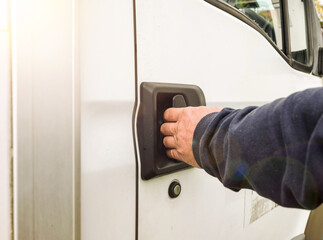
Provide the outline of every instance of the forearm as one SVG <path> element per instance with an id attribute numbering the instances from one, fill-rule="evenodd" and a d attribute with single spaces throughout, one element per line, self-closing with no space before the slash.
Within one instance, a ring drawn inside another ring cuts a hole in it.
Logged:
<path id="1" fill-rule="evenodd" d="M 273 200 L 281 205 L 290 207 L 313 208 L 323 201 L 323 119 L 322 115 L 323 109 L 323 88 L 318 88 L 296 93 L 287 98 L 277 100 L 261 107 L 250 107 L 240 110 L 224 109 L 219 113 L 212 113 L 203 118 L 197 126 L 194 134 L 193 149 L 195 158 L 200 166 L 210 174 L 217 177 L 225 186 L 235 190 L 246 188 L 253 189 L 263 196 Z"/>

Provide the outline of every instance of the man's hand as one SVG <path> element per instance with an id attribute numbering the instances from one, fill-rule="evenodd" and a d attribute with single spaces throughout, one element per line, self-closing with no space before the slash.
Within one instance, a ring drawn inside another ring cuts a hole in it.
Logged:
<path id="1" fill-rule="evenodd" d="M 218 112 L 222 110 L 221 108 L 197 107 L 188 107 L 184 108 L 171 108 L 167 109 L 164 113 L 164 119 L 167 123 L 162 124 L 160 131 L 165 136 L 163 142 L 167 149 L 166 154 L 171 158 L 179 160 L 185 162 L 190 165 L 195 167 L 199 167 L 194 157 L 192 148 L 192 144 L 194 131 L 199 121 L 205 116 L 210 113 L 214 112 Z"/>

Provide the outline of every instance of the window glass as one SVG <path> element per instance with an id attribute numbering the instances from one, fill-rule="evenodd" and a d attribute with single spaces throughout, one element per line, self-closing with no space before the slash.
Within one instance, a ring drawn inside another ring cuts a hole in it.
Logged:
<path id="1" fill-rule="evenodd" d="M 307 38 L 307 34 L 306 19 L 304 1 L 300 0 L 288 0 L 289 18 L 290 37 L 292 57 L 297 61 L 304 64 L 307 64 L 309 60 L 309 52 Z"/>
<path id="2" fill-rule="evenodd" d="M 277 45 L 282 50 L 282 29 L 280 11 L 280 4 L 279 0 L 223 0 L 238 9 L 260 26 Z"/>

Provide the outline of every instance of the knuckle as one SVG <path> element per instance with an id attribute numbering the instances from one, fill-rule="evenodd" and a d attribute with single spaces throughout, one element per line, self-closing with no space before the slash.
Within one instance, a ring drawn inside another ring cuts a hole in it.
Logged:
<path id="1" fill-rule="evenodd" d="M 165 128 L 164 124 L 163 123 L 160 128 L 160 130 L 163 134 L 165 130 L 164 128 Z"/>
<path id="2" fill-rule="evenodd" d="M 170 150 L 169 153 L 170 157 L 173 158 L 174 158 L 174 155 L 173 150 Z"/>
<path id="3" fill-rule="evenodd" d="M 171 149 L 166 151 L 168 152 L 167 153 L 168 157 L 173 158 L 173 150 Z"/>
<path id="4" fill-rule="evenodd" d="M 192 113 L 193 109 L 194 108 L 190 106 L 186 108 L 186 114 L 190 115 Z"/>
<path id="5" fill-rule="evenodd" d="M 185 121 L 189 120 L 190 119 L 192 115 L 193 109 L 192 107 L 185 107 L 187 108 L 183 109 L 182 115 L 182 119 Z"/>
<path id="6" fill-rule="evenodd" d="M 184 147 L 181 147 L 177 149 L 179 155 L 181 155 L 181 156 L 186 154 L 186 151 Z"/>
<path id="7" fill-rule="evenodd" d="M 182 148 L 178 148 L 177 150 L 179 155 L 183 155 L 184 152 Z"/>
<path id="8" fill-rule="evenodd" d="M 178 130 L 179 126 L 177 123 L 172 130 L 172 133 L 175 135 L 177 135 L 179 128 Z"/>
<path id="9" fill-rule="evenodd" d="M 177 128 L 178 133 L 183 133 L 185 130 L 185 125 L 183 124 L 179 124 Z"/>
<path id="10" fill-rule="evenodd" d="M 165 110 L 163 115 L 164 119 L 168 118 L 169 113 L 169 109 L 167 109 Z"/>
<path id="11" fill-rule="evenodd" d="M 174 149 L 171 149 L 167 151 L 168 155 L 170 158 L 174 158 L 173 155 L 174 155 L 173 150 Z"/>
<path id="12" fill-rule="evenodd" d="M 182 113 L 182 117 L 185 118 L 189 116 L 189 110 L 190 112 L 189 107 L 188 107 L 184 109 L 183 109 Z"/>
<path id="13" fill-rule="evenodd" d="M 178 158 L 177 153 L 177 151 L 173 150 L 171 152 L 172 158 L 178 159 L 176 158 Z"/>

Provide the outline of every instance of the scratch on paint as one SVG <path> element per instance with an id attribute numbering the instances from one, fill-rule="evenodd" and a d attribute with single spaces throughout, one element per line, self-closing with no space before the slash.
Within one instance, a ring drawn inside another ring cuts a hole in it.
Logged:
<path id="1" fill-rule="evenodd" d="M 259 219 L 266 214 L 271 211 L 278 206 L 278 205 L 270 200 L 267 199 L 260 196 L 256 193 L 252 191 L 247 191 L 245 197 L 245 223 L 250 224 L 254 222 Z"/>

